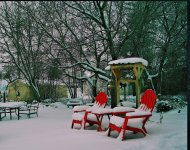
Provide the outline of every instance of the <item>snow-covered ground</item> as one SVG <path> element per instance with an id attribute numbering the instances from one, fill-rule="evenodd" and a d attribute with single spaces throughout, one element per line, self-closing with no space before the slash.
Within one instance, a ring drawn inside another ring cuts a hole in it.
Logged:
<path id="1" fill-rule="evenodd" d="M 0 150 L 74 150 L 78 149 L 85 150 L 137 150 L 141 149 L 152 150 L 187 150 L 187 107 L 181 109 L 181 113 L 178 113 L 178 110 L 172 110 L 164 114 L 164 116 L 162 124 L 159 123 L 159 113 L 153 112 L 153 115 L 150 120 L 146 126 L 149 133 L 146 137 L 139 133 L 135 134 L 129 131 L 127 131 L 124 141 L 120 141 L 117 137 L 117 133 L 113 131 L 110 138 L 105 134 L 106 132 L 96 132 L 96 126 L 89 127 L 84 130 L 79 130 L 77 125 L 74 129 L 71 129 L 71 120 L 73 112 L 71 108 L 68 108 L 60 103 L 57 103 L 48 107 L 41 105 L 39 109 L 39 117 L 33 117 L 29 119 L 25 116 L 22 116 L 20 120 L 17 120 L 17 116 L 13 117 L 13 120 L 10 120 L 8 116 L 1 121 L 0 122 Z M 108 127 L 108 119 L 106 116 L 103 120 L 103 127 Z"/>

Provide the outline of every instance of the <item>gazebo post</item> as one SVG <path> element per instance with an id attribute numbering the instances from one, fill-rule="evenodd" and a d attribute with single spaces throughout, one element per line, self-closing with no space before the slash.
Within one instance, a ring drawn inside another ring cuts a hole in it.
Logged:
<path id="1" fill-rule="evenodd" d="M 137 66 L 135 65 L 133 69 L 136 77 L 135 85 L 136 89 L 136 107 L 137 109 L 140 104 L 140 94 L 141 90 L 140 92 L 141 87 L 140 82 L 140 78 L 144 69 L 144 66 L 138 64 Z"/>
<path id="2" fill-rule="evenodd" d="M 140 92 L 139 81 L 137 79 L 135 83 L 136 93 L 136 108 L 138 108 L 140 101 Z"/>
<path id="3" fill-rule="evenodd" d="M 116 83 L 116 95 L 117 99 L 115 100 L 117 100 L 116 104 L 118 104 L 120 100 L 120 91 L 119 80 L 117 80 Z"/>
<path id="4" fill-rule="evenodd" d="M 119 103 L 120 95 L 120 86 L 119 88 L 120 82 L 120 70 L 118 69 L 112 69 L 113 75 L 114 73 L 115 81 L 115 89 L 116 87 L 115 93 L 116 97 L 115 95 L 116 99 L 113 100 L 117 101 L 114 103 L 117 104 Z"/>

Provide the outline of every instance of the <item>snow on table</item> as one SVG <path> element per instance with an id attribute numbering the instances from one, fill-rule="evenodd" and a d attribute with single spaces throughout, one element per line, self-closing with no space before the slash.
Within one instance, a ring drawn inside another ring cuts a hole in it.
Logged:
<path id="1" fill-rule="evenodd" d="M 131 64 L 138 63 L 142 63 L 145 67 L 146 65 L 147 67 L 148 63 L 145 59 L 136 57 L 130 57 L 132 58 L 127 58 L 110 61 L 108 64 L 110 65 L 115 64 L 130 64 L 133 63 Z"/>
<path id="2" fill-rule="evenodd" d="M 74 112 L 80 111 L 84 111 L 92 107 L 87 105 L 83 105 L 81 106 L 75 106 L 73 109 Z"/>
<path id="3" fill-rule="evenodd" d="M 97 109 L 93 109 L 92 112 L 92 113 L 97 114 L 109 114 L 113 113 L 113 109 L 109 108 L 95 108 Z"/>
<path id="4" fill-rule="evenodd" d="M 95 109 L 102 108 L 102 106 L 100 104 L 96 103 L 92 103 L 89 105 L 85 105 L 75 106 L 73 109 L 74 112 L 87 111 L 91 112 L 91 111 Z M 93 105 L 93 106 L 90 105 L 94 104 Z"/>
<path id="5" fill-rule="evenodd" d="M 130 107 L 127 107 L 119 106 L 112 109 L 110 108 L 105 108 L 93 107 L 95 106 L 91 107 L 85 105 L 83 106 L 75 106 L 73 110 L 75 112 L 84 110 L 97 114 L 110 114 L 118 112 L 128 112 L 135 111 L 135 109 Z"/>
<path id="6" fill-rule="evenodd" d="M 26 105 L 26 103 L 22 102 L 7 102 L 5 103 L 0 103 L 0 107 L 3 108 L 15 108 L 20 107 Z"/>
<path id="7" fill-rule="evenodd" d="M 113 108 L 113 110 L 114 114 L 116 112 L 124 112 L 135 111 L 135 108 L 127 107 L 121 106 L 120 106 Z"/>

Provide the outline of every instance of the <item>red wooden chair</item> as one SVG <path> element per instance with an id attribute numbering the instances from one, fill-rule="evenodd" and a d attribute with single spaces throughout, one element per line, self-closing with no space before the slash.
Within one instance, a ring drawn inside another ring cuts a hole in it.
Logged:
<path id="1" fill-rule="evenodd" d="M 94 106 L 75 106 L 73 109 L 74 113 L 72 117 L 72 123 L 71 127 L 72 129 L 75 123 L 78 124 L 80 124 L 82 128 L 82 122 L 84 119 L 84 130 L 87 122 L 88 123 L 91 124 L 89 125 L 98 124 L 98 122 L 96 116 L 90 112 L 94 109 L 101 108 L 105 108 L 105 107 L 107 103 L 108 98 L 106 94 L 103 92 L 99 92 L 93 105 Z M 84 113 L 81 113 L 82 112 Z"/>
<path id="2" fill-rule="evenodd" d="M 125 117 L 126 118 L 124 118 L 117 116 L 112 116 L 110 120 L 108 132 L 108 136 L 110 136 L 111 131 L 114 130 L 118 132 L 119 134 L 119 138 L 120 136 L 123 141 L 124 139 L 124 138 L 126 130 L 129 130 L 135 132 L 133 133 L 139 132 L 145 135 L 146 136 L 147 131 L 145 128 L 145 124 L 150 117 L 152 116 L 152 112 L 154 108 L 156 101 L 156 95 L 152 89 L 149 89 L 145 91 L 141 98 L 140 105 L 134 112 L 127 113 Z"/>

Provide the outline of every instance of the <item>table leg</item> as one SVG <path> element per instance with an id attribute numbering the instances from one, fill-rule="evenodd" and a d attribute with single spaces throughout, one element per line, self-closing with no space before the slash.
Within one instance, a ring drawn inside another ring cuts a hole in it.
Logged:
<path id="1" fill-rule="evenodd" d="M 101 124 L 103 117 L 103 115 L 100 115 L 96 114 L 97 121 L 98 125 L 98 127 L 97 131 L 104 131 L 104 129 L 102 129 Z"/>
<path id="2" fill-rule="evenodd" d="M 86 127 L 86 123 L 88 112 L 89 111 L 85 111 L 84 117 L 82 125 L 82 128 L 85 129 Z"/>
<path id="3" fill-rule="evenodd" d="M 10 118 L 12 121 L 12 108 L 10 108 Z"/>
<path id="4" fill-rule="evenodd" d="M 110 121 L 110 117 L 108 113 L 108 118 Z"/>
<path id="5" fill-rule="evenodd" d="M 19 121 L 20 113 L 20 108 L 17 108 L 18 114 L 18 119 Z"/>

